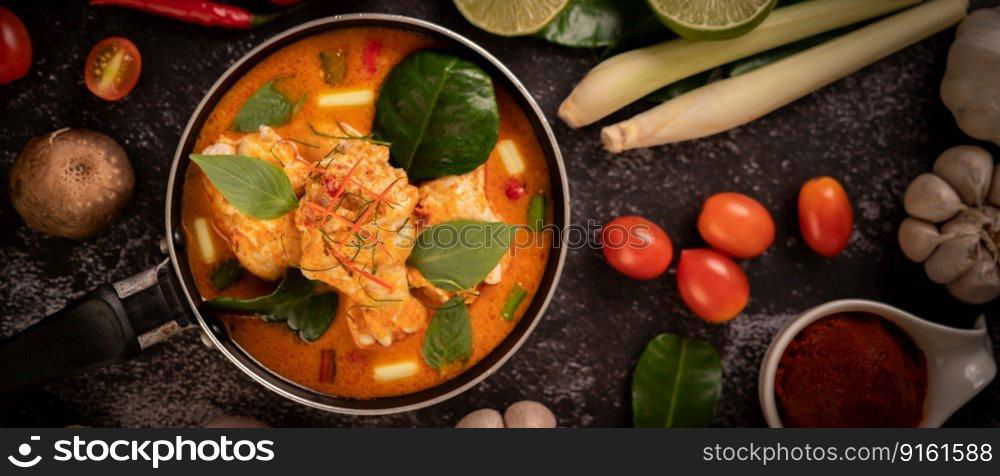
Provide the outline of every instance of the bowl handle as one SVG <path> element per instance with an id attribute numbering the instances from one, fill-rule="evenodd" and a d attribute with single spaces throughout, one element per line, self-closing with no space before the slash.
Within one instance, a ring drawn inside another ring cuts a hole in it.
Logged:
<path id="1" fill-rule="evenodd" d="M 20 332 L 0 342 L 0 393 L 8 393 L 39 383 L 78 374 L 137 356 L 147 347 L 163 340 L 188 324 L 189 320 L 179 295 L 177 280 L 165 260 L 160 265 L 116 283 L 102 285 L 62 309 Z"/>
<path id="2" fill-rule="evenodd" d="M 997 372 L 997 367 L 984 316 L 980 316 L 971 330 L 954 333 L 939 341 L 935 353 L 942 364 L 933 369 L 931 385 L 936 385 L 940 390 L 935 398 L 928 402 L 925 418 L 922 426 L 937 427 L 941 425 L 955 412 L 984 389 L 994 378 Z"/>

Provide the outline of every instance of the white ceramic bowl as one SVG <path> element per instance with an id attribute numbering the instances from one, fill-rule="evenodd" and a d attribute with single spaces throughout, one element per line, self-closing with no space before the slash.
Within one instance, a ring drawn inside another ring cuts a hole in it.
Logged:
<path id="1" fill-rule="evenodd" d="M 958 409 L 988 385 L 996 375 L 997 367 L 983 316 L 978 319 L 973 329 L 957 329 L 930 322 L 886 304 L 875 301 L 848 299 L 829 302 L 813 308 L 796 317 L 775 336 L 763 359 L 759 379 L 759 394 L 761 406 L 768 425 L 773 428 L 783 428 L 774 393 L 775 377 L 779 361 L 785 350 L 794 337 L 808 325 L 824 317 L 843 312 L 863 312 L 880 316 L 894 323 L 911 337 L 916 346 L 922 350 L 926 359 L 928 375 L 928 385 L 924 408 L 924 417 L 920 427 L 939 427 Z"/>

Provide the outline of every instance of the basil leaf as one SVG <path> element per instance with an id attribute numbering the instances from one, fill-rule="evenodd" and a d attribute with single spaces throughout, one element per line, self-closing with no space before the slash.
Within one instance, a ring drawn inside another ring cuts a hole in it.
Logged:
<path id="1" fill-rule="evenodd" d="M 472 330 L 471 321 L 468 309 L 463 299 L 455 296 L 445 303 L 442 308 L 436 311 L 426 331 L 422 347 L 422 352 L 425 362 L 434 369 L 439 370 L 446 365 L 467 360 L 472 354 Z"/>
<path id="2" fill-rule="evenodd" d="M 489 75 L 473 63 L 453 56 L 427 51 L 419 51 L 407 57 L 392 70 L 382 87 L 376 107 L 375 127 L 377 136 L 391 143 L 391 160 L 396 166 L 405 170 L 411 181 L 420 181 L 470 172 L 487 160 L 499 136 L 499 115 L 492 82 Z"/>
<path id="3" fill-rule="evenodd" d="M 308 342 L 314 341 L 323 335 L 331 324 L 336 314 L 338 303 L 338 296 L 334 292 L 325 294 L 315 295 L 277 307 L 272 314 L 276 316 L 283 317 L 288 327 L 293 331 L 297 331 L 300 338 Z"/>
<path id="4" fill-rule="evenodd" d="M 227 297 L 219 297 L 208 301 L 208 306 L 216 310 L 255 313 L 265 321 L 274 322 L 284 321 L 290 329 L 297 332 L 300 338 L 308 342 L 318 339 L 330 326 L 335 316 L 338 304 L 338 296 L 332 293 L 316 294 L 317 281 L 306 279 L 298 269 L 289 269 L 276 290 L 270 294 L 250 299 L 243 299 Z"/>
<path id="5" fill-rule="evenodd" d="M 248 98 L 236 115 L 233 125 L 233 129 L 240 132 L 256 132 L 262 124 L 273 127 L 282 125 L 288 122 L 296 109 L 296 105 L 277 90 L 274 79 L 264 84 Z"/>
<path id="6" fill-rule="evenodd" d="M 290 268 L 276 290 L 270 294 L 250 299 L 244 299 L 228 297 L 219 297 L 208 301 L 210 307 L 223 310 L 258 313 L 267 320 L 282 320 L 273 318 L 272 313 L 274 309 L 292 302 L 304 299 L 310 296 L 315 288 L 316 282 L 305 278 L 299 270 Z"/>
<path id="7" fill-rule="evenodd" d="M 237 282 L 242 275 L 243 271 L 237 259 L 230 259 L 218 265 L 212 272 L 209 279 L 210 283 L 215 290 L 220 291 L 227 289 Z"/>
<path id="8" fill-rule="evenodd" d="M 637 363 L 632 383 L 633 425 L 638 428 L 645 427 L 665 428 L 684 427 L 705 427 L 709 425 L 714 415 L 715 404 L 721 388 L 722 367 L 719 355 L 708 343 L 700 340 L 684 338 L 673 334 L 660 334 L 649 343 Z"/>
<path id="9" fill-rule="evenodd" d="M 298 201 L 287 176 L 282 169 L 270 163 L 252 157 L 223 155 L 205 155 L 193 154 L 189 157 L 199 166 L 216 189 L 241 213 L 259 219 L 275 219 L 298 207 Z"/>
<path id="10" fill-rule="evenodd" d="M 516 229 L 501 222 L 485 222 L 469 220 L 456 220 L 439 224 L 421 233 L 407 262 L 409 266 L 415 267 L 429 282 L 446 291 L 458 291 L 470 289 L 479 284 L 497 264 L 507 251 Z"/>
<path id="11" fill-rule="evenodd" d="M 644 17 L 653 15 L 643 0 L 573 0 L 563 12 L 536 35 L 542 38 L 560 45 L 579 48 L 589 48 L 610 46 L 620 39 L 630 25 L 634 24 Z"/>

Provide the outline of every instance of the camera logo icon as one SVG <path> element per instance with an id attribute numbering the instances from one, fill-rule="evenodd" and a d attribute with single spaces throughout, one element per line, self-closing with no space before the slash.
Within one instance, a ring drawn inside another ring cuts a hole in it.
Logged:
<path id="1" fill-rule="evenodd" d="M 41 456 L 37 455 L 33 458 L 27 459 L 31 454 L 32 448 L 30 444 L 26 443 L 22 443 L 18 448 L 17 452 L 22 458 L 26 458 L 28 461 L 22 461 L 14 455 L 9 455 L 8 460 L 14 465 L 21 468 L 29 468 L 40 462 Z M 30 436 L 30 441 L 39 441 L 41 437 L 34 435 Z"/>

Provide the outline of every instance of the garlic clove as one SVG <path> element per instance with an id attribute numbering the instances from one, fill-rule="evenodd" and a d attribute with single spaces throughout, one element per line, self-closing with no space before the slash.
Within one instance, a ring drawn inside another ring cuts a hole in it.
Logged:
<path id="1" fill-rule="evenodd" d="M 941 240 L 941 235 L 935 225 L 915 218 L 906 218 L 900 226 L 898 233 L 898 240 L 902 250 L 908 259 L 915 262 L 923 262 L 934 252 Z"/>
<path id="2" fill-rule="evenodd" d="M 991 184 L 987 197 L 987 202 L 992 205 L 996 206 L 1000 206 L 1000 165 L 994 167 Z"/>
<path id="3" fill-rule="evenodd" d="M 960 25 L 948 54 L 946 71 L 941 84 L 940 92 L 942 100 L 954 116 L 959 127 L 971 137 L 1000 144 L 1000 99 L 1000 92 L 997 88 L 997 73 L 1000 69 L 1000 8 L 980 8 L 971 13 Z"/>
<path id="4" fill-rule="evenodd" d="M 474 411 L 468 414 L 464 417 L 456 424 L 455 428 L 482 428 L 497 429 L 504 428 L 504 423 L 503 418 L 499 412 L 493 409 L 486 408 Z"/>
<path id="5" fill-rule="evenodd" d="M 984 149 L 974 146 L 957 146 L 944 151 L 933 164 L 933 172 L 945 180 L 958 194 L 966 205 L 978 205 L 982 204 L 990 188 L 993 175 L 993 160 L 991 155 Z"/>
<path id="6" fill-rule="evenodd" d="M 941 227 L 941 234 L 947 236 L 953 237 L 963 235 L 972 235 L 979 236 L 980 232 L 984 229 L 987 219 L 984 215 L 977 210 L 969 210 L 957 215 L 943 224 Z"/>
<path id="7" fill-rule="evenodd" d="M 980 257 L 987 254 L 979 245 L 979 236 L 961 235 L 942 242 L 924 263 L 926 274 L 931 280 L 940 284 L 948 283 L 955 280 L 971 268 Z"/>
<path id="8" fill-rule="evenodd" d="M 939 176 L 932 173 L 924 173 L 917 177 L 908 187 L 904 195 L 904 207 L 909 215 L 934 223 L 942 222 L 954 216 L 965 207 L 955 189 Z"/>
<path id="9" fill-rule="evenodd" d="M 1000 296 L 1000 271 L 995 260 L 992 256 L 985 255 L 972 266 L 973 267 L 956 280 L 949 283 L 946 287 L 954 297 L 968 304 L 984 304 Z"/>

